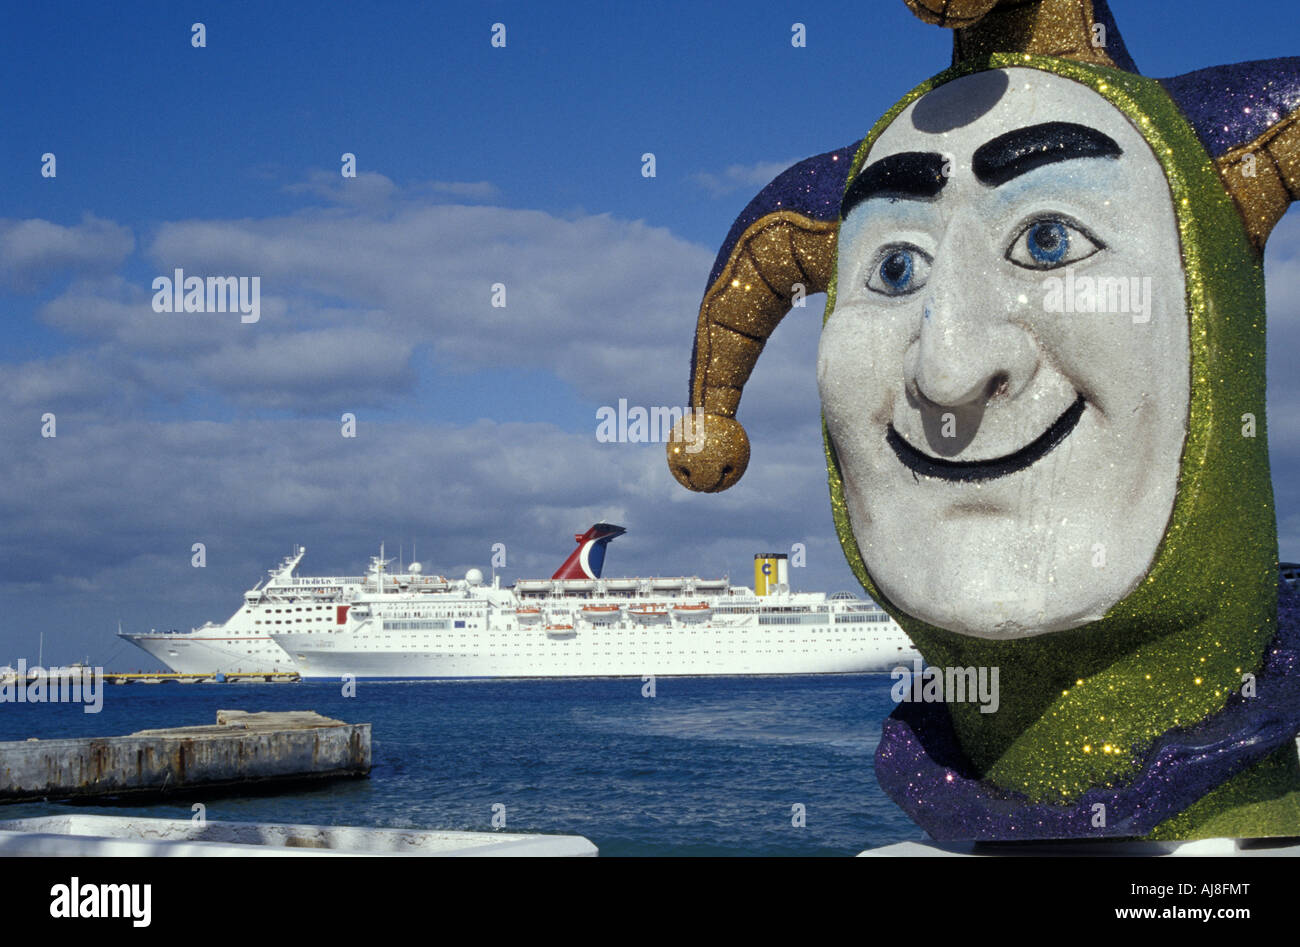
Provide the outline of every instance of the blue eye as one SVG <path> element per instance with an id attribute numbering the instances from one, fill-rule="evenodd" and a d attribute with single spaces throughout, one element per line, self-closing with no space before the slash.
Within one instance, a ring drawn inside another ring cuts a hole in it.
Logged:
<path id="1" fill-rule="evenodd" d="M 867 280 L 867 286 L 874 291 L 885 295 L 896 296 L 905 295 L 915 291 L 925 284 L 929 272 L 930 258 L 920 249 L 910 245 L 897 244 L 885 247 L 877 255 Z"/>
<path id="2" fill-rule="evenodd" d="M 1044 221 L 1031 226 L 1026 234 L 1027 246 L 1031 256 L 1040 263 L 1055 264 L 1065 257 L 1070 245 L 1069 233 L 1064 225 L 1058 221 Z"/>
<path id="3" fill-rule="evenodd" d="M 1031 222 L 1021 231 L 1008 250 L 1006 256 L 1011 262 L 1028 269 L 1050 269 L 1085 259 L 1102 249 L 1103 245 L 1080 228 L 1060 218 L 1042 218 Z"/>

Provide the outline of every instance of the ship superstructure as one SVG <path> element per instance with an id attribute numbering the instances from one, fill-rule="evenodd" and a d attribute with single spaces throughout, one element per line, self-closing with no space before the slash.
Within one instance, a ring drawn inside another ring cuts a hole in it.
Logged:
<path id="1" fill-rule="evenodd" d="M 293 660 L 270 637 L 273 628 L 319 627 L 336 618 L 337 608 L 361 593 L 365 576 L 300 577 L 295 573 L 307 550 L 300 545 L 275 568 L 268 570 L 268 577 L 246 592 L 241 607 L 223 624 L 209 622 L 188 631 L 119 632 L 119 636 L 136 644 L 174 671 L 182 673 L 246 673 L 296 671 Z"/>
<path id="2" fill-rule="evenodd" d="M 522 579 L 505 588 L 495 576 L 489 585 L 477 568 L 458 581 L 424 574 L 419 562 L 392 569 L 381 552 L 361 578 L 300 579 L 293 575 L 301 554 L 272 572 L 272 582 L 246 594 L 244 607 L 224 626 L 171 635 L 129 636 L 176 670 L 197 670 L 172 664 L 183 653 L 186 661 L 229 655 L 244 665 L 201 670 L 249 670 L 249 659 L 261 654 L 262 669 L 297 670 L 305 679 L 374 678 L 390 679 L 824 673 L 878 671 L 910 666 L 917 653 L 897 624 L 875 603 L 844 592 L 833 595 L 790 591 L 784 554 L 765 554 L 755 558 L 755 588 L 732 585 L 727 577 L 602 577 L 605 548 L 624 528 L 602 523 L 575 537 L 577 548 L 550 579 Z M 191 638 L 207 650 L 182 651 Z"/>

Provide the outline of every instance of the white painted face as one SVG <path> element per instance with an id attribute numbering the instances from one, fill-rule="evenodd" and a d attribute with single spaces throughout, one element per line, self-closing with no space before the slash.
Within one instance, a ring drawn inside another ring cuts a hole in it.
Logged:
<path id="1" fill-rule="evenodd" d="M 840 464 L 852 531 L 879 591 L 909 614 L 943 628 L 983 638 L 1016 638 L 1075 627 L 1102 618 L 1148 571 L 1171 516 L 1189 409 L 1189 340 L 1180 245 L 1169 185 L 1151 149 L 1125 116 L 1092 89 L 1050 73 L 1020 68 L 969 75 L 940 87 L 910 105 L 881 135 L 849 188 L 839 242 L 837 301 L 821 337 L 818 372 L 824 414 Z"/>

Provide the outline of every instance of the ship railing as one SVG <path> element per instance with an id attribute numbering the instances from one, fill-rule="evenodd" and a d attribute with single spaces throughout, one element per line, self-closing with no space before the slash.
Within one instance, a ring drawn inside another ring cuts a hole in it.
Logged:
<path id="1" fill-rule="evenodd" d="M 285 577 L 278 581 L 268 584 L 273 587 L 312 587 L 326 585 L 346 586 L 351 585 L 360 585 L 365 581 L 363 576 L 318 576 L 316 577 Z"/>

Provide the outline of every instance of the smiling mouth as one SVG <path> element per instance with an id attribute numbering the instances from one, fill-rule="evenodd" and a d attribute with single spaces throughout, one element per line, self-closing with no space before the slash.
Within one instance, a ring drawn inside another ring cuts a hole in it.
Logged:
<path id="1" fill-rule="evenodd" d="M 977 482 L 999 478 L 1028 468 L 1051 451 L 1074 430 L 1082 416 L 1085 406 L 1085 398 L 1080 394 L 1075 402 L 1035 440 L 1012 454 L 980 461 L 956 461 L 939 458 L 919 451 L 900 436 L 891 423 L 887 428 L 886 441 L 902 463 L 916 474 L 955 482 Z"/>

